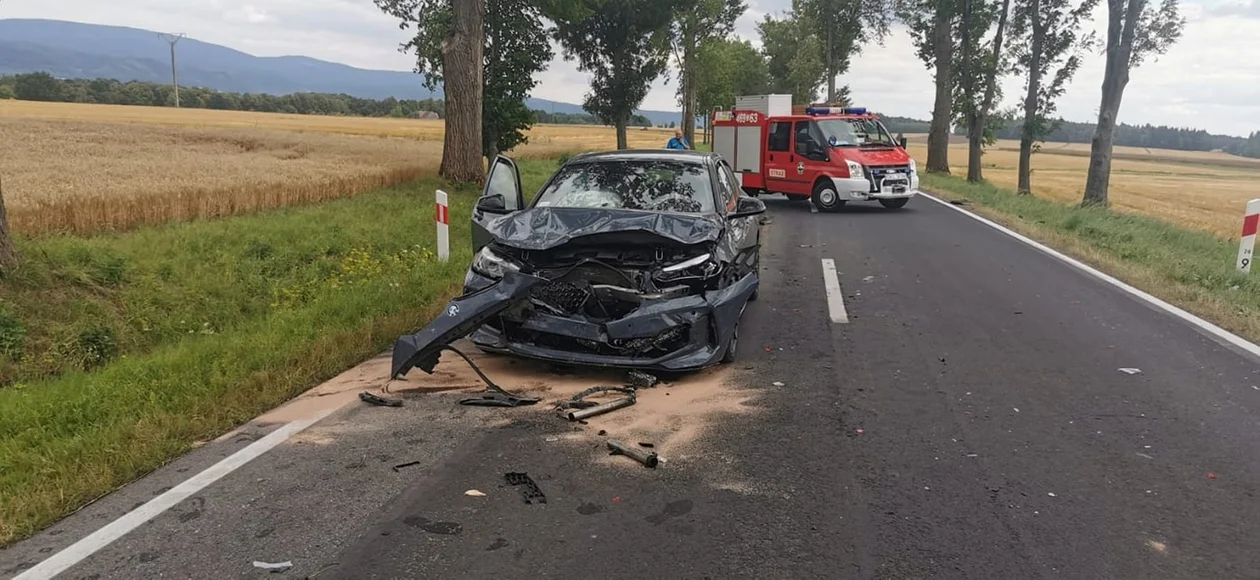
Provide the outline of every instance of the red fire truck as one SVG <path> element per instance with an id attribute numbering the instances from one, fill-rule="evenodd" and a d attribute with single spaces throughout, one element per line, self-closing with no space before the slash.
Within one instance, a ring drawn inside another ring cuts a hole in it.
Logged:
<path id="1" fill-rule="evenodd" d="M 837 211 L 850 201 L 877 201 L 888 209 L 900 209 L 918 192 L 919 180 L 915 160 L 905 151 L 905 139 L 895 140 L 877 116 L 857 107 L 812 106 L 793 114 L 790 95 L 756 95 L 737 97 L 735 109 L 713 113 L 713 149 L 729 161 L 744 191 L 752 195 L 780 193 L 795 201 L 811 200 L 819 211 Z"/>

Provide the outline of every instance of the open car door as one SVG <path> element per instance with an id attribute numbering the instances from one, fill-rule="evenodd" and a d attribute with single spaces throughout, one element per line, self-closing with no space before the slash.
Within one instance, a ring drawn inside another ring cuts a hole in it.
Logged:
<path id="1" fill-rule="evenodd" d="M 518 169 L 514 161 L 503 155 L 498 155 L 490 166 L 482 196 L 478 199 L 473 211 L 471 236 L 474 253 L 490 242 L 492 238 L 485 224 L 501 216 L 522 210 L 525 205 Z"/>

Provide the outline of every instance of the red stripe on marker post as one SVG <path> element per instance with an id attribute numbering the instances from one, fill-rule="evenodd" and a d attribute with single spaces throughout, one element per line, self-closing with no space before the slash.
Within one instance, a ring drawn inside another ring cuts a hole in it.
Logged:
<path id="1" fill-rule="evenodd" d="M 444 262 L 448 260 L 449 256 L 449 210 L 447 193 L 438 189 L 436 192 L 436 202 L 435 217 L 437 233 L 437 252 L 439 260 Z"/>
<path id="2" fill-rule="evenodd" d="M 1260 225 L 1260 214 L 1251 214 L 1246 216 L 1245 216 L 1242 233 L 1242 236 L 1253 236 L 1257 234 L 1257 230 Z"/>

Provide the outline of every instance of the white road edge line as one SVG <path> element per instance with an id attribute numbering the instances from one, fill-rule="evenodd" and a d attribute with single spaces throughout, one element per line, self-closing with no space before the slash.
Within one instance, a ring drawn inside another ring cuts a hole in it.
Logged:
<path id="1" fill-rule="evenodd" d="M 1022 242 L 1079 270 L 1138 298 L 1159 309 L 1197 327 L 1218 339 L 1250 354 L 1260 359 L 1260 346 L 1253 343 L 1199 317 L 1109 275 L 1099 270 L 975 213 L 921 191 L 920 195 L 935 202 L 965 215 Z"/>
<path id="2" fill-rule="evenodd" d="M 843 299 L 842 291 L 838 279 L 833 259 L 821 259 L 826 293 L 831 322 L 836 323 L 845 323 L 849 322 Z"/>
<path id="3" fill-rule="evenodd" d="M 19 580 L 49 579 L 68 569 L 148 521 L 273 448 L 337 410 L 331 409 L 320 412 L 317 416 L 288 423 L 162 494 L 156 497 L 13 578 Z"/>

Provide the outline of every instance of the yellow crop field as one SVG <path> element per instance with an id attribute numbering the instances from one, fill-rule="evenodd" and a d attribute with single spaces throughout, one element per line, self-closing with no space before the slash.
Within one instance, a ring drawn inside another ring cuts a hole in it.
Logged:
<path id="1" fill-rule="evenodd" d="M 435 173 L 441 158 L 443 124 L 436 120 L 333 117 L 184 109 L 32 102 L 0 100 L 0 178 L 14 231 L 30 235 L 58 231 L 84 233 L 178 220 L 213 217 L 342 197 Z M 517 157 L 533 157 L 615 147 L 615 131 L 609 127 L 570 125 L 538 125 L 530 133 L 530 143 L 510 153 Z M 668 130 L 630 130 L 631 147 L 662 147 L 671 134 Z"/>
<path id="2" fill-rule="evenodd" d="M 1109 195 L 1113 208 L 1154 217 L 1228 238 L 1238 236 L 1245 202 L 1260 195 L 1260 161 L 1216 152 L 1190 152 L 1117 146 L 1112 168 Z M 1034 195 L 1067 204 L 1076 204 L 1081 201 L 1088 164 L 1089 144 L 1047 143 L 1032 159 L 1032 191 Z M 1018 142 L 1003 140 L 984 154 L 984 177 L 995 185 L 1013 189 L 1017 186 Z M 951 144 L 949 158 L 952 174 L 960 176 L 966 175 L 967 149 L 964 143 Z M 910 153 L 921 165 L 926 159 L 926 139 L 908 136 Z"/>

